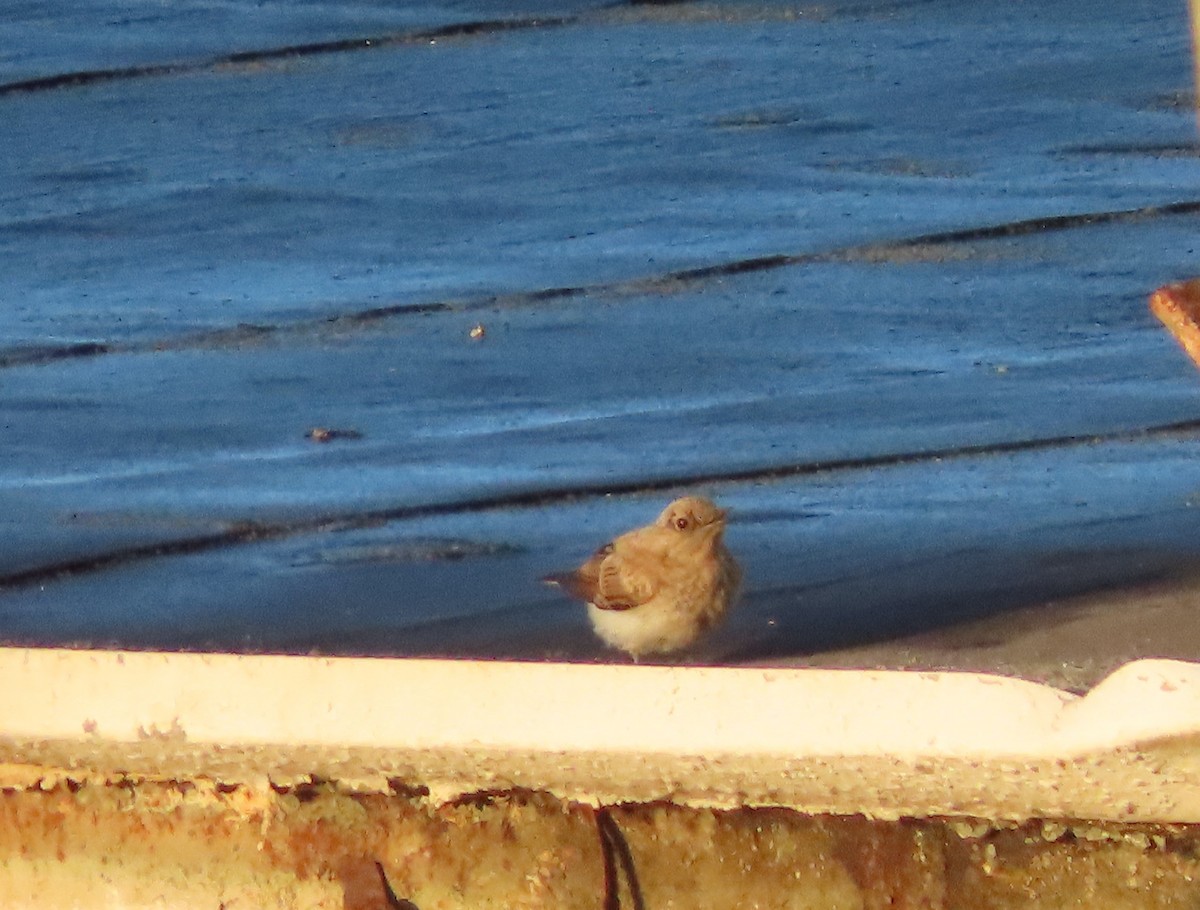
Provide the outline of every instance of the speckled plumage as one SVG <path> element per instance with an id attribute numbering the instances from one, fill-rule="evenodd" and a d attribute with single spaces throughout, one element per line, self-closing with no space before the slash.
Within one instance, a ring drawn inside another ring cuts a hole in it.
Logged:
<path id="1" fill-rule="evenodd" d="M 623 534 L 601 548 L 576 571 L 548 576 L 543 580 L 558 585 L 588 604 L 588 613 L 596 633 L 606 643 L 630 654 L 635 659 L 647 654 L 670 653 L 687 648 L 723 619 L 738 593 L 742 572 L 724 544 L 725 512 L 703 497 L 685 497 L 670 503 L 653 524 Z"/>

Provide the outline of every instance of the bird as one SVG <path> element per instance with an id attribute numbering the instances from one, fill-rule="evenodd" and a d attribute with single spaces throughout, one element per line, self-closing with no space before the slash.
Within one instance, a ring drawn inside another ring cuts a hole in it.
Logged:
<path id="1" fill-rule="evenodd" d="M 741 568 L 723 543 L 727 513 L 705 497 L 687 496 L 671 502 L 652 524 L 622 534 L 601 547 L 575 571 L 545 575 L 542 580 L 587 603 L 587 609 L 594 631 L 606 644 L 629 654 L 635 662 L 647 654 L 668 654 L 686 649 L 724 619 L 738 592 L 741 580 Z"/>

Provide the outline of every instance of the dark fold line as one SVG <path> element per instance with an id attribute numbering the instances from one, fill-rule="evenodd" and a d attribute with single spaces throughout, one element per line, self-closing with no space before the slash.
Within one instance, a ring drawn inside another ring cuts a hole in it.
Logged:
<path id="1" fill-rule="evenodd" d="M 0 96 L 48 91 L 85 86 L 124 79 L 143 78 L 181 73 L 200 68 L 206 64 L 198 63 L 170 63 L 150 65 L 78 71 L 24 79 L 0 84 Z"/>
<path id="2" fill-rule="evenodd" d="M 1161 156 L 1174 157 L 1185 156 L 1190 157 L 1200 155 L 1200 145 L 1195 142 L 1178 142 L 1174 143 L 1144 143 L 1077 145 L 1063 146 L 1053 151 L 1058 155 L 1101 156 L 1111 155 L 1124 156 Z"/>
<path id="3" fill-rule="evenodd" d="M 125 349 L 124 345 L 101 342 L 80 343 L 57 346 L 51 345 L 37 345 L 26 347 L 15 347 L 0 351 L 0 368 L 30 365 L 40 365 L 62 360 L 93 357 L 121 352 Z"/>
<path id="4" fill-rule="evenodd" d="M 345 514 L 329 514 L 292 522 L 237 522 L 221 532 L 140 545 L 0 574 L 0 590 L 26 587 L 160 557 L 185 556 L 222 548 L 307 534 L 365 529 L 396 521 L 512 509 L 537 508 L 600 497 L 624 496 L 681 489 L 704 485 L 771 481 L 822 474 L 904 466 L 932 462 L 1119 442 L 1130 442 L 1200 433 L 1200 417 L 1156 426 L 1108 432 L 995 442 L 927 450 L 759 467 L 735 471 L 698 473 L 616 483 L 594 483 L 568 487 L 516 491 L 469 499 L 392 507 Z"/>
<path id="5" fill-rule="evenodd" d="M 589 296 L 612 297 L 660 291 L 679 284 L 693 283 L 792 266 L 863 260 L 875 262 L 880 254 L 924 247 L 988 241 L 1102 225 L 1200 213 L 1200 200 L 1186 200 L 1173 203 L 1129 209 L 1032 218 L 999 224 L 923 234 L 897 240 L 859 244 L 818 252 L 768 255 L 674 271 L 658 275 L 590 285 L 566 286 L 406 304 L 392 304 L 339 313 L 331 313 L 281 324 L 249 324 L 192 332 L 177 337 L 121 342 L 92 342 L 58 346 L 40 345 L 0 348 L 0 368 L 43 365 L 63 360 L 114 354 L 132 354 L 182 350 L 256 342 L 288 333 L 366 326 L 405 316 L 520 307 Z"/>
<path id="6" fill-rule="evenodd" d="M 442 39 L 463 38 L 543 27 L 549 28 L 566 26 L 576 21 L 576 17 L 532 17 L 500 20 L 482 20 L 383 35 L 339 39 L 234 52 L 194 61 L 180 61 L 134 66 L 75 71 L 0 83 L 0 96 L 59 90 L 115 81 L 157 77 L 215 70 L 225 67 L 247 65 L 275 60 L 342 53 L 421 43 Z"/>
<path id="7" fill-rule="evenodd" d="M 882 246 L 885 250 L 924 245 L 935 245 L 997 239 L 1060 231 L 1080 227 L 1143 220 L 1147 218 L 1200 213 L 1200 200 L 1184 200 L 1178 202 L 1119 210 L 1036 217 L 997 225 L 932 233 Z"/>

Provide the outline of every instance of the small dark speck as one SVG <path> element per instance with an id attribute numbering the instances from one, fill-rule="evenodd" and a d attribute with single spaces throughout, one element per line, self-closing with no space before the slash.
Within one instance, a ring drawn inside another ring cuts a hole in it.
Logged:
<path id="1" fill-rule="evenodd" d="M 315 442 L 325 443 L 337 440 L 353 440 L 363 438 L 363 433 L 353 429 L 338 429 L 322 427 L 313 427 L 305 434 L 308 439 Z"/>

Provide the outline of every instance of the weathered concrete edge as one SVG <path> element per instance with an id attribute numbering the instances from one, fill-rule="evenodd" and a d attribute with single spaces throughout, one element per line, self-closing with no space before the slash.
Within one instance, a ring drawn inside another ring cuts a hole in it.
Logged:
<path id="1" fill-rule="evenodd" d="M 888 817 L 961 815 L 990 818 L 1066 817 L 1107 821 L 1200 822 L 1200 665 L 1151 659 L 1126 665 L 1082 698 L 1026 681 L 980 674 L 754 668 L 658 667 L 470 661 L 357 659 L 18 649 L 0 651 L 0 785 L 27 788 L 87 777 L 177 779 L 199 776 L 258 787 L 321 777 L 357 790 L 426 789 L 438 801 L 481 790 L 523 788 L 594 803 L 666 800 L 699 807 L 786 806 L 808 812 Z"/>

